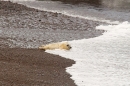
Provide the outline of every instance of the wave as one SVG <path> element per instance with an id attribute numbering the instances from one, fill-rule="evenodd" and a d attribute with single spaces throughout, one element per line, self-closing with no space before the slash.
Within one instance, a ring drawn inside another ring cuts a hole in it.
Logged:
<path id="1" fill-rule="evenodd" d="M 81 6 L 83 5 L 78 5 L 64 4 L 60 2 L 48 1 L 25 1 L 27 2 L 23 1 L 14 1 L 22 4 L 23 4 L 29 7 L 34 8 L 41 10 L 48 11 L 48 12 L 61 13 L 69 16 L 82 18 L 84 19 L 91 20 L 95 21 L 108 23 L 111 24 L 119 24 L 121 22 L 130 20 L 129 16 L 130 14 L 129 12 L 117 11 L 109 9 L 101 8 L 96 8 L 91 6 L 85 5 Z"/>
<path id="2" fill-rule="evenodd" d="M 78 86 L 129 86 L 130 84 L 129 80 L 130 80 L 130 56 L 129 52 L 130 48 L 130 41 L 128 41 L 130 38 L 129 33 L 130 35 L 130 23 L 128 22 L 124 22 L 117 25 L 110 25 L 106 26 L 102 25 L 95 27 L 98 29 L 102 29 L 107 31 L 101 36 L 93 38 L 87 39 L 76 40 L 70 41 L 69 42 L 72 47 L 73 48 L 69 51 L 53 50 L 55 51 L 50 50 L 46 51 L 49 53 L 56 54 L 66 58 L 72 59 L 76 61 L 76 65 L 75 63 L 72 67 L 67 68 L 67 72 L 68 72 L 72 75 L 71 79 L 72 78 Z"/>

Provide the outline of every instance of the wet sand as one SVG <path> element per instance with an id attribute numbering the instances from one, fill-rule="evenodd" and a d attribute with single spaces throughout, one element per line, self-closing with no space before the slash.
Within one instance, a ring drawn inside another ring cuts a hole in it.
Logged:
<path id="1" fill-rule="evenodd" d="M 67 59 L 65 59 L 59 56 L 49 54 L 44 52 L 40 50 L 34 49 L 23 49 L 15 48 L 17 49 L 3 48 L 5 49 L 0 49 L 0 85 L 3 86 L 75 86 L 74 81 L 70 79 L 71 76 L 65 72 L 65 68 L 69 66 L 70 66 L 75 63 L 74 61 Z"/>
<path id="2" fill-rule="evenodd" d="M 61 57 L 56 55 L 52 55 L 44 52 L 44 51 L 36 49 L 32 49 L 16 48 L 9 48 L 8 44 L 4 44 L 3 41 L 7 39 L 5 38 L 0 37 L 0 86 L 75 86 L 74 81 L 69 78 L 72 76 L 65 71 L 65 68 L 70 66 L 75 63 L 74 61 L 67 59 Z M 3 17 L 3 16 L 8 18 L 11 15 L 21 14 L 21 10 L 32 11 L 37 11 L 37 10 L 25 7 L 26 6 L 16 4 L 9 2 L 0 1 L 0 16 Z M 2 28 L 7 28 L 11 26 L 5 25 L 1 25 Z M 3 26 L 5 27 L 2 27 Z"/>

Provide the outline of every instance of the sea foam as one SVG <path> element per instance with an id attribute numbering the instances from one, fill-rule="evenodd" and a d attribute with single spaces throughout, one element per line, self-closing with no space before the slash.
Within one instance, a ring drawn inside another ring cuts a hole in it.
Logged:
<path id="1" fill-rule="evenodd" d="M 46 52 L 56 54 L 66 58 L 72 59 L 72 60 L 76 61 L 76 65 L 75 63 L 72 67 L 68 67 L 66 71 L 72 75 L 71 79 L 72 78 L 78 86 L 130 86 L 130 81 L 129 83 L 130 77 L 130 40 L 129 42 L 130 36 L 129 37 L 130 31 L 130 23 L 128 22 L 124 22 L 117 25 L 105 25 L 107 26 L 101 25 L 96 27 L 96 29 L 102 29 L 106 31 L 103 35 L 98 37 L 87 39 L 76 40 L 70 41 L 69 42 L 72 47 L 73 48 L 69 51 L 55 50 L 49 50 Z"/>

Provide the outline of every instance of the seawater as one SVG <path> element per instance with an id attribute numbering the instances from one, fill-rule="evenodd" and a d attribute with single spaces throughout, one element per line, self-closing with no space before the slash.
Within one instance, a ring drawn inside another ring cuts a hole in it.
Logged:
<path id="1" fill-rule="evenodd" d="M 130 36 L 130 16 L 129 18 L 130 13 L 129 12 L 117 11 L 108 9 L 102 10 L 98 10 L 91 7 L 83 6 L 82 5 L 78 6 L 68 4 L 64 4 L 60 2 L 47 1 L 43 2 L 35 1 L 35 3 L 31 1 L 32 2 L 25 1 L 27 2 L 18 2 L 26 5 L 28 5 L 27 6 L 36 8 L 42 10 L 48 11 L 61 13 L 74 17 L 79 17 L 84 18 L 90 20 L 104 22 L 109 24 L 107 25 L 101 25 L 94 27 L 97 29 L 105 30 L 105 32 L 101 36 L 93 38 L 68 41 L 72 47 L 73 48 L 69 51 L 57 50 L 47 50 L 46 52 L 59 55 L 65 58 L 68 58 L 73 60 L 77 63 L 65 70 L 73 76 L 71 77 L 78 86 L 130 86 L 130 50 L 130 40 L 129 42 Z"/>
<path id="2" fill-rule="evenodd" d="M 12 1 L 20 3 L 26 5 L 26 6 L 42 10 L 47 11 L 55 12 L 64 14 L 69 16 L 76 17 L 84 18 L 84 19 L 96 21 L 102 22 L 106 22 L 110 24 L 117 24 L 124 21 L 129 21 L 130 23 L 130 16 L 129 18 L 130 13 L 129 10 L 130 6 L 129 6 L 126 11 L 126 9 L 117 9 L 118 7 L 123 8 L 122 5 L 124 6 L 128 6 L 125 4 L 129 4 L 130 3 L 129 0 L 119 0 L 121 1 L 117 0 L 113 0 L 115 1 L 109 0 L 111 1 L 105 0 L 98 0 L 103 2 L 100 3 L 105 7 L 100 6 L 98 7 L 94 7 L 90 5 L 86 4 L 73 5 L 69 4 L 65 4 L 59 1 L 51 1 L 45 0 L 41 1 L 27 0 L 23 1 L 23 0 L 16 1 L 18 0 L 12 0 Z M 112 8 L 106 8 L 109 6 L 114 7 Z M 124 4 L 121 4 L 122 3 Z"/>
<path id="3" fill-rule="evenodd" d="M 130 77 L 130 40 L 129 42 L 130 36 L 129 37 L 130 31 L 130 23 L 128 22 L 123 22 L 123 23 L 116 25 L 110 25 L 106 26 L 102 25 L 95 27 L 98 29 L 102 29 L 107 31 L 101 36 L 93 38 L 87 39 L 75 40 L 69 41 L 69 42 L 72 47 L 73 48 L 69 51 L 67 51 L 55 50 L 56 51 L 49 50 L 46 52 L 56 54 L 66 58 L 72 59 L 77 62 L 71 67 L 67 68 L 67 72 L 68 72 L 73 75 L 72 76 L 71 78 L 73 79 L 78 86 L 130 86 L 130 81 L 129 83 Z"/>

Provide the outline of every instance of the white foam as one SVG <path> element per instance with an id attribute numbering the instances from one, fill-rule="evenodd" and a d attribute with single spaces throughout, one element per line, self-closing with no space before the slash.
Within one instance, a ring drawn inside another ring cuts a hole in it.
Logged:
<path id="1" fill-rule="evenodd" d="M 116 25 L 103 26 L 103 25 L 97 27 L 97 29 L 102 29 L 107 31 L 102 35 L 102 36 L 94 38 L 77 40 L 69 41 L 70 45 L 71 43 L 72 48 L 70 51 L 54 50 L 49 50 L 46 52 L 50 53 L 57 54 L 61 56 L 67 58 L 72 59 L 77 62 L 71 67 L 67 68 L 67 72 L 71 74 L 72 75 L 71 79 L 72 78 L 78 86 L 130 86 L 130 50 L 130 40 L 129 42 L 130 36 L 130 23 L 126 22 L 123 22 L 123 23 Z"/>

